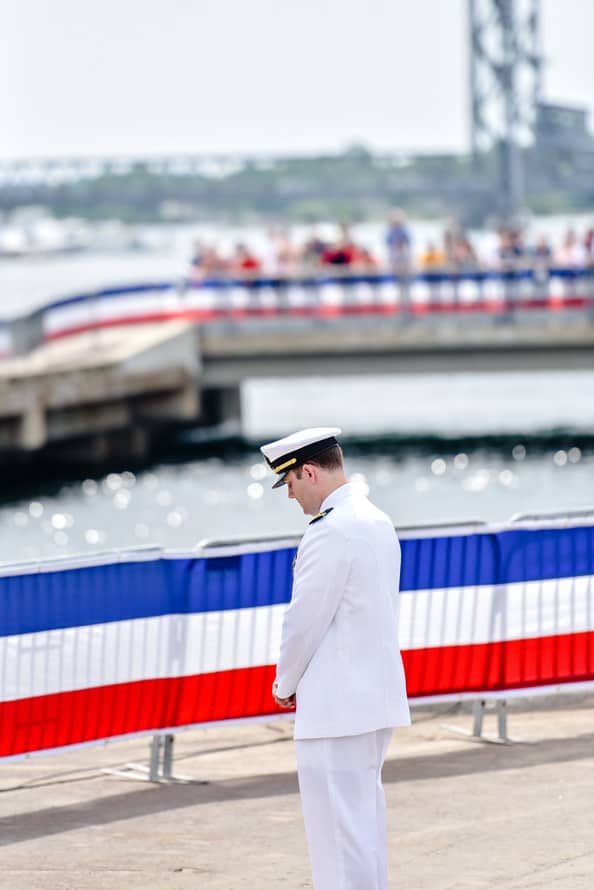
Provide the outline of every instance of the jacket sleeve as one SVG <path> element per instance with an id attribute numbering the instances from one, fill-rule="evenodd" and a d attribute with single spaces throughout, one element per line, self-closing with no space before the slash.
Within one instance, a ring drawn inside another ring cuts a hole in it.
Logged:
<path id="1" fill-rule="evenodd" d="M 277 665 L 277 695 L 285 699 L 295 693 L 299 682 L 328 629 L 334 617 L 342 599 L 351 564 L 348 542 L 341 532 L 329 524 L 310 530 L 303 539 L 296 562 L 292 598 L 283 620 L 279 661 Z"/>

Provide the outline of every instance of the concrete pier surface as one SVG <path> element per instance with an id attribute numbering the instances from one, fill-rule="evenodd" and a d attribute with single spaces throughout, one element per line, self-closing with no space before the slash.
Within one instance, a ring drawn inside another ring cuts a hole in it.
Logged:
<path id="1" fill-rule="evenodd" d="M 102 770 L 148 759 L 148 739 L 140 739 L 0 765 L 0 887 L 12 890 L 246 890 L 301 890 L 311 886 L 296 778 L 291 722 L 279 720 L 180 733 L 176 736 L 174 772 L 197 781 L 185 784 L 151 785 Z M 451 726 L 472 729 L 472 719 L 467 707 L 445 705 L 414 709 L 414 727 L 395 732 L 384 770 L 388 814 L 391 890 L 480 890 L 484 888 L 590 890 L 594 884 L 594 695 L 516 700 L 509 705 L 508 732 L 516 741 L 505 745 L 483 743 L 453 732 Z M 485 717 L 485 731 L 494 731 L 493 717 Z"/>

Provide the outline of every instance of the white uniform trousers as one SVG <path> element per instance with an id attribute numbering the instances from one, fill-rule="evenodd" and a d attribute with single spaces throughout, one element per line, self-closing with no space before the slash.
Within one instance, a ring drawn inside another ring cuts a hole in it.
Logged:
<path id="1" fill-rule="evenodd" d="M 313 878 L 314 890 L 388 890 L 386 820 L 385 798 L 381 780 L 381 771 L 392 733 L 391 728 L 353 736 L 296 740 L 295 744 L 300 792 Z"/>

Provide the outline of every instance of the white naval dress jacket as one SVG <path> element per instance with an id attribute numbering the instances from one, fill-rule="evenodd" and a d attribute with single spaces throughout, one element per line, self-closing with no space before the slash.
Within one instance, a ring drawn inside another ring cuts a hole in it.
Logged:
<path id="1" fill-rule="evenodd" d="M 331 511 L 308 526 L 297 553 L 291 601 L 284 616 L 277 672 L 278 697 L 297 695 L 295 739 L 349 736 L 410 723 L 404 673 L 398 639 L 398 601 L 400 566 L 400 546 L 390 519 L 348 483 L 331 493 L 321 506 L 321 512 Z"/>

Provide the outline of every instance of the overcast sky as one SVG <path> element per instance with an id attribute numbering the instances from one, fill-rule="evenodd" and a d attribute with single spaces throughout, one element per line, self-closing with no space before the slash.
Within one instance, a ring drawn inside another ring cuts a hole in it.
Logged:
<path id="1" fill-rule="evenodd" d="M 0 0 L 1 49 L 0 58 L 1 157 L 174 152 L 310 152 L 360 143 L 385 150 L 463 150 L 468 147 L 467 46 L 466 0 L 100 0 Z M 544 82 L 546 100 L 594 107 L 594 0 L 543 0 L 543 48 L 548 60 Z"/>

